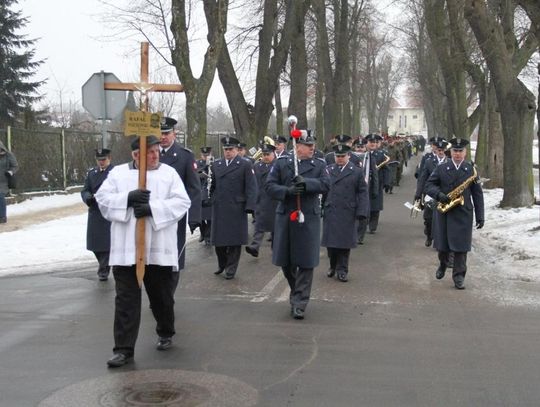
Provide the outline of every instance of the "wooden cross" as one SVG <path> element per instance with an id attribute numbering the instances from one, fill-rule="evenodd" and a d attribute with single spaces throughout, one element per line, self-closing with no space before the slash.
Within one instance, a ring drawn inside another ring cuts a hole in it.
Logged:
<path id="1" fill-rule="evenodd" d="M 180 84 L 161 84 L 149 83 L 149 42 L 141 42 L 141 49 L 140 76 L 140 83 L 118 83 L 104 82 L 104 90 L 113 90 L 138 91 L 142 93 L 144 100 L 141 110 L 147 112 L 148 110 L 148 92 L 183 92 L 183 86 Z M 138 218 L 136 226 L 136 273 L 139 286 L 142 287 L 145 270 L 145 222 L 144 218 Z M 138 189 L 146 189 L 147 156 L 146 135 L 140 133 L 139 154 L 139 162 L 138 185 Z"/>

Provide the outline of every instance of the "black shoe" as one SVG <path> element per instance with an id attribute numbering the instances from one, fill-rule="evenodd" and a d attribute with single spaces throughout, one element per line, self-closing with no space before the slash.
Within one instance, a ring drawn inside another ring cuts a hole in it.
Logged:
<path id="1" fill-rule="evenodd" d="M 457 281 L 455 281 L 455 288 L 459 290 L 461 290 L 465 289 L 464 282 L 465 281 L 459 280 Z"/>
<path id="2" fill-rule="evenodd" d="M 132 355 L 128 355 L 121 353 L 114 353 L 113 355 L 107 362 L 108 367 L 113 368 L 124 366 L 125 364 L 129 363 L 133 360 L 133 356 Z"/>
<path id="3" fill-rule="evenodd" d="M 219 269 L 213 273 L 216 275 L 220 275 L 219 274 L 223 273 L 224 269 Z"/>
<path id="4" fill-rule="evenodd" d="M 357 242 L 357 244 L 361 245 L 365 244 L 364 243 L 363 239 L 359 239 Z"/>
<path id="5" fill-rule="evenodd" d="M 303 310 L 299 308 L 294 307 L 292 311 L 292 315 L 294 319 L 301 320 L 305 319 L 304 318 L 304 310 Z"/>
<path id="6" fill-rule="evenodd" d="M 335 269 L 329 268 L 328 272 L 327 273 L 327 277 L 332 278 L 335 274 Z"/>
<path id="7" fill-rule="evenodd" d="M 169 349 L 172 345 L 172 339 L 169 337 L 160 337 L 156 345 L 156 349 L 161 351 Z"/>
<path id="8" fill-rule="evenodd" d="M 245 249 L 245 251 L 249 254 L 254 257 L 258 257 L 259 255 L 259 254 L 258 250 L 250 246 L 246 246 Z"/>
<path id="9" fill-rule="evenodd" d="M 367 233 L 371 234 L 375 234 L 375 230 L 369 230 L 369 232 Z"/>
<path id="10" fill-rule="evenodd" d="M 0 220 L 0 224 L 8 223 L 7 222 L 7 218 L 5 217 L 1 217 Z"/>
<path id="11" fill-rule="evenodd" d="M 226 274 L 224 278 L 227 280 L 235 279 L 234 278 L 235 276 L 234 275 Z"/>
<path id="12" fill-rule="evenodd" d="M 108 281 L 108 276 L 103 275 L 99 275 L 101 276 L 98 276 L 99 281 L 105 282 L 103 281 Z"/>
<path id="13" fill-rule="evenodd" d="M 427 238 L 425 242 L 425 246 L 427 247 L 431 247 L 432 243 L 432 239 L 431 238 Z"/>
<path id="14" fill-rule="evenodd" d="M 338 274 L 338 277 L 337 277 L 339 281 L 343 282 L 347 282 L 348 280 L 347 275 L 345 274 Z"/>
<path id="15" fill-rule="evenodd" d="M 440 267 L 436 270 L 436 279 L 440 280 L 441 279 L 445 276 L 445 271 L 446 271 L 442 266 L 438 266 Z"/>

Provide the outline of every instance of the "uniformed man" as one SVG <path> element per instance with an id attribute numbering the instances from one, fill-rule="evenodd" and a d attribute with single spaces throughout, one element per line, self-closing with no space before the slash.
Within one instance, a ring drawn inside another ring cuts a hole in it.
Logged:
<path id="1" fill-rule="evenodd" d="M 330 266 L 327 276 L 331 278 L 337 273 L 338 280 L 342 282 L 348 282 L 349 261 L 350 249 L 356 247 L 358 238 L 357 233 L 356 220 L 366 220 L 369 212 L 369 200 L 367 187 L 362 169 L 352 163 L 349 159 L 350 145 L 338 144 L 333 147 L 336 162 L 326 167 L 331 179 L 329 192 L 323 197 L 323 232 L 321 245 L 327 248 Z"/>
<path id="2" fill-rule="evenodd" d="M 176 170 L 184 184 L 191 201 L 191 206 L 188 213 L 188 220 L 189 226 L 192 233 L 200 225 L 201 219 L 201 187 L 197 171 L 197 167 L 193 153 L 176 142 L 176 136 L 174 126 L 178 123 L 175 119 L 168 117 L 163 117 L 161 124 L 160 153 L 160 162 L 171 166 Z M 179 270 L 183 270 L 185 263 L 186 223 L 186 217 L 182 217 L 178 226 L 177 233 L 178 256 Z M 175 276 L 179 278 L 179 272 Z"/>
<path id="3" fill-rule="evenodd" d="M 275 145 L 261 143 L 262 159 L 254 165 L 254 169 L 257 181 L 258 190 L 256 207 L 255 212 L 255 224 L 253 237 L 251 244 L 245 247 L 246 252 L 255 257 L 259 256 L 259 249 L 265 232 L 269 232 L 272 234 L 274 227 L 274 223 L 275 213 L 278 202 L 267 195 L 264 186 L 269 172 L 275 160 Z"/>
<path id="4" fill-rule="evenodd" d="M 341 134 L 334 137 L 335 142 L 332 148 L 336 145 L 343 144 L 341 145 L 346 145 L 351 148 L 353 143 L 352 138 L 347 135 Z M 325 160 L 328 165 L 332 164 L 336 162 L 335 157 L 335 149 L 325 155 Z M 349 155 L 349 159 L 354 165 L 359 166 L 359 160 L 358 156 L 354 155 Z"/>
<path id="5" fill-rule="evenodd" d="M 211 175 L 211 165 L 213 164 L 214 158 L 212 155 L 212 148 L 208 146 L 201 147 L 201 158 L 197 162 L 197 169 L 201 185 L 201 219 L 199 243 L 204 241 L 206 246 L 210 246 L 211 220 L 211 201 L 209 195 L 209 179 Z"/>
<path id="6" fill-rule="evenodd" d="M 87 229 L 86 244 L 87 249 L 93 252 L 98 262 L 98 269 L 97 273 L 99 281 L 107 281 L 110 271 L 109 262 L 110 240 L 110 227 L 111 223 L 103 217 L 96 202 L 95 195 L 113 167 L 111 163 L 111 150 L 103 148 L 95 150 L 95 158 L 98 165 L 89 171 L 86 177 L 84 186 L 81 192 L 81 196 L 83 201 L 88 207 Z"/>
<path id="7" fill-rule="evenodd" d="M 484 225 L 484 205 L 483 192 L 474 164 L 466 160 L 466 147 L 469 143 L 467 139 L 455 138 L 450 140 L 451 148 L 451 159 L 435 168 L 426 182 L 425 192 L 434 199 L 443 205 L 449 204 L 451 200 L 448 194 L 457 188 L 463 188 L 464 205 L 458 204 L 444 213 L 438 210 L 434 210 L 433 223 L 433 229 L 434 247 L 438 250 L 439 266 L 436 272 L 436 279 L 442 279 L 448 266 L 449 253 L 454 252 L 453 269 L 453 279 L 455 288 L 460 290 L 465 288 L 464 280 L 467 269 L 466 263 L 467 255 L 471 248 L 473 221 L 473 210 L 476 221 L 476 227 L 480 230 Z"/>
<path id="8" fill-rule="evenodd" d="M 374 234 L 378 227 L 380 213 L 383 209 L 384 197 L 383 189 L 388 186 L 389 180 L 389 170 L 386 164 L 389 162 L 389 158 L 381 148 L 383 137 L 377 134 L 370 134 L 366 136 L 367 144 L 367 150 L 374 159 L 375 164 L 378 174 L 378 192 L 375 199 L 371 199 L 370 206 L 370 213 L 368 222 L 369 232 L 370 234 Z"/>
<path id="9" fill-rule="evenodd" d="M 281 267 L 290 287 L 291 316 L 296 319 L 303 319 L 305 310 L 309 301 L 313 276 L 313 270 L 319 262 L 321 220 L 319 195 L 326 193 L 329 189 L 329 178 L 324 160 L 313 158 L 315 147 L 315 140 L 308 131 L 302 130 L 296 148 L 298 175 L 295 177 L 295 156 L 283 157 L 277 160 L 269 173 L 265 187 L 267 192 L 270 197 L 279 201 L 275 219 L 272 261 L 274 265 Z M 299 208 L 304 217 L 304 223 L 299 222 L 300 217 Z"/>
<path id="10" fill-rule="evenodd" d="M 280 135 L 276 135 L 274 138 L 275 144 L 275 149 L 276 147 L 274 154 L 275 154 L 275 158 L 278 159 L 282 156 L 286 156 L 288 155 L 287 148 L 287 143 L 288 141 L 286 137 Z"/>
<path id="11" fill-rule="evenodd" d="M 245 159 L 249 161 L 253 164 L 254 163 L 254 159 L 253 158 L 248 156 L 247 153 L 247 144 L 243 142 L 239 142 L 238 145 L 238 156 Z"/>
<path id="12" fill-rule="evenodd" d="M 443 140 L 433 143 L 433 151 L 434 155 L 430 158 L 426 159 L 421 172 L 417 180 L 417 186 L 414 198 L 415 201 L 420 200 L 425 202 L 423 210 L 424 228 L 424 233 L 426 237 L 425 246 L 427 247 L 431 247 L 433 239 L 432 234 L 432 225 L 433 211 L 434 207 L 432 198 L 425 194 L 425 185 L 427 180 L 436 167 L 446 162 L 447 158 L 445 152 L 449 143 Z"/>
<path id="13" fill-rule="evenodd" d="M 375 158 L 367 150 L 367 138 L 358 139 L 355 155 L 359 157 L 360 166 L 364 173 L 364 178 L 368 188 L 369 204 L 378 198 L 379 190 L 379 174 L 376 165 Z M 361 219 L 357 221 L 358 239 L 358 244 L 362 245 L 364 242 L 365 234 L 367 230 L 368 223 L 368 219 Z"/>
<path id="14" fill-rule="evenodd" d="M 241 254 L 241 246 L 248 244 L 248 213 L 254 213 L 257 196 L 257 183 L 252 165 L 249 160 L 242 158 L 238 155 L 238 146 L 239 142 L 235 137 L 226 136 L 221 139 L 224 157 L 215 161 L 212 167 L 211 190 L 212 207 L 211 244 L 215 247 L 218 263 L 218 269 L 214 274 L 218 275 L 225 272 L 225 279 L 229 280 L 235 278 Z"/>

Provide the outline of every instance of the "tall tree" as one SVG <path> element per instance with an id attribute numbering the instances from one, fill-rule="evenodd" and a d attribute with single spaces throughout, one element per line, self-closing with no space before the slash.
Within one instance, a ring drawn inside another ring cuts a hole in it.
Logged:
<path id="1" fill-rule="evenodd" d="M 504 12 L 494 13 L 489 9 L 485 1 L 475 0 L 465 0 L 465 17 L 469 23 L 474 33 L 490 71 L 496 94 L 500 112 L 504 138 L 504 192 L 501 207 L 516 207 L 527 206 L 533 203 L 533 193 L 531 172 L 532 168 L 532 139 L 535 109 L 534 95 L 530 92 L 519 78 L 515 68 L 517 63 L 523 55 L 515 38 L 513 27 L 513 21 L 515 10 L 515 5 L 512 1 L 496 2 Z M 530 31 L 530 42 L 538 46 L 538 41 L 534 36 L 536 29 L 533 21 Z M 497 20 L 496 15 L 503 17 Z"/>
<path id="2" fill-rule="evenodd" d="M 36 92 L 45 81 L 34 81 L 30 80 L 43 61 L 35 60 L 35 51 L 32 47 L 36 44 L 36 40 L 28 39 L 26 35 L 17 33 L 28 24 L 28 19 L 22 16 L 22 12 L 13 10 L 19 0 L 0 0 L 0 128 L 15 124 L 21 113 L 25 112 L 32 103 L 40 99 Z"/>

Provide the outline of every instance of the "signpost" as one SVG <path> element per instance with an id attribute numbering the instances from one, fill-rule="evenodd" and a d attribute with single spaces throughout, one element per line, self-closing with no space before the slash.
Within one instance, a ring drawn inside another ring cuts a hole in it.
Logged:
<path id="1" fill-rule="evenodd" d="M 140 76 L 140 82 L 136 83 L 124 83 L 112 81 L 105 81 L 102 88 L 107 91 L 137 91 L 141 92 L 143 101 L 141 107 L 142 112 L 131 112 L 126 115 L 126 127 L 124 133 L 127 136 L 136 135 L 141 138 L 139 145 L 140 149 L 138 189 L 146 189 L 147 152 L 146 141 L 146 136 L 153 134 L 160 136 L 160 127 L 142 125 L 143 122 L 135 119 L 138 115 L 131 115 L 131 113 L 142 113 L 142 117 L 150 123 L 152 122 L 152 116 L 157 114 L 148 114 L 148 92 L 182 92 L 184 87 L 180 84 L 159 84 L 149 83 L 149 42 L 141 42 L 141 49 Z M 137 279 L 140 287 L 142 287 L 145 269 L 145 222 L 144 218 L 138 218 L 136 228 L 136 269 Z"/>

